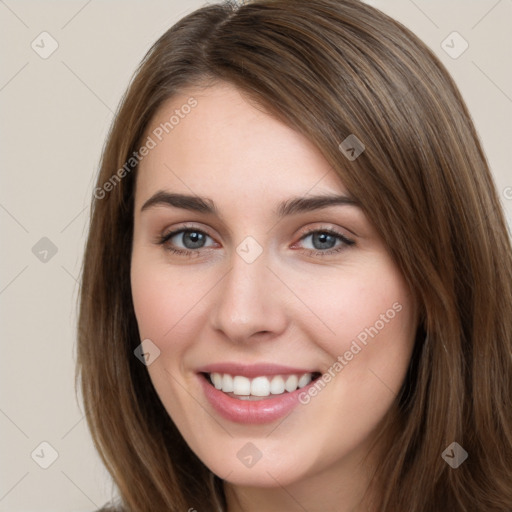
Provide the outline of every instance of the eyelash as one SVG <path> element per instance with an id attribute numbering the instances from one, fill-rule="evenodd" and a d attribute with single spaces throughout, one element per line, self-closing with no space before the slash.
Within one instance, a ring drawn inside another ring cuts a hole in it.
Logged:
<path id="1" fill-rule="evenodd" d="M 311 256 L 326 256 L 338 253 L 346 249 L 351 246 L 355 245 L 355 241 L 347 237 L 341 233 L 333 229 L 327 228 L 313 228 L 308 230 L 301 236 L 299 240 L 301 241 L 312 234 L 319 233 L 332 235 L 343 243 L 339 245 L 340 246 L 331 249 L 325 250 L 304 249 L 302 250 Z"/>
<path id="2" fill-rule="evenodd" d="M 312 234 L 319 233 L 332 235 L 343 243 L 338 247 L 321 251 L 322 250 L 305 249 L 304 252 L 311 256 L 323 256 L 330 255 L 341 252 L 351 246 L 355 245 L 355 241 L 348 238 L 344 235 L 332 229 L 323 229 L 313 228 L 304 233 L 299 240 L 301 241 Z M 158 246 L 159 245 L 165 246 L 170 239 L 176 235 L 182 233 L 193 232 L 200 233 L 211 238 L 205 231 L 191 227 L 183 227 L 161 236 L 157 241 Z M 184 249 L 178 249 L 169 245 L 164 249 L 181 256 L 189 256 L 198 252 L 201 248 L 196 250 Z"/>

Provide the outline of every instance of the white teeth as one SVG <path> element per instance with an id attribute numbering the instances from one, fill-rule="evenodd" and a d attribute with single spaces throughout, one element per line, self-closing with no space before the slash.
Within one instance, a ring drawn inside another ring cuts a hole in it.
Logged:
<path id="1" fill-rule="evenodd" d="M 212 382 L 216 388 L 217 389 L 222 389 L 222 375 L 218 373 L 212 373 L 211 376 Z"/>
<path id="2" fill-rule="evenodd" d="M 253 379 L 251 383 L 251 395 L 256 396 L 269 396 L 270 392 L 270 383 L 267 377 L 258 377 Z"/>
<path id="3" fill-rule="evenodd" d="M 291 375 L 283 376 L 279 375 L 271 377 L 261 376 L 252 379 L 242 376 L 233 376 L 229 374 L 211 373 L 210 378 L 212 383 L 216 389 L 221 390 L 226 393 L 233 393 L 241 398 L 250 396 L 265 397 L 271 395 L 278 395 L 287 392 L 292 392 L 307 385 L 311 382 L 313 374 L 309 373 L 301 375 Z"/>
<path id="4" fill-rule="evenodd" d="M 280 394 L 284 393 L 285 389 L 285 383 L 283 377 L 279 376 L 275 376 L 272 380 L 270 384 L 270 393 L 273 394 Z"/>
<path id="5" fill-rule="evenodd" d="M 285 389 L 289 392 L 295 391 L 297 388 L 298 381 L 298 377 L 295 375 L 290 375 L 287 379 L 285 383 Z"/>
<path id="6" fill-rule="evenodd" d="M 247 378 L 243 376 L 235 376 L 233 379 L 233 393 L 236 395 L 251 395 L 251 381 Z"/>
<path id="7" fill-rule="evenodd" d="M 233 378 L 232 376 L 228 374 L 224 374 L 222 378 L 222 387 L 221 389 L 225 392 L 233 392 L 234 390 L 233 382 Z"/>
<path id="8" fill-rule="evenodd" d="M 301 376 L 298 382 L 298 388 L 300 388 L 304 387 L 311 382 L 312 378 L 312 375 L 310 374 L 305 374 Z"/>

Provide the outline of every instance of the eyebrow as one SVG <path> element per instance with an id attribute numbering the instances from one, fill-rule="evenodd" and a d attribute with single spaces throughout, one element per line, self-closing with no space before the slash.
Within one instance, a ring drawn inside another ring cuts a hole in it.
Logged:
<path id="1" fill-rule="evenodd" d="M 360 207 L 360 203 L 353 198 L 347 195 L 317 195 L 313 196 L 295 197 L 280 203 L 275 213 L 280 218 L 290 215 L 322 209 L 332 206 L 347 205 Z M 157 192 L 146 201 L 141 208 L 141 212 L 156 206 L 169 206 L 198 212 L 212 214 L 218 214 L 218 211 L 214 203 L 211 199 L 198 196 L 170 193 L 162 190 Z"/>
<path id="2" fill-rule="evenodd" d="M 171 193 L 162 190 L 157 192 L 147 200 L 141 208 L 141 212 L 150 208 L 164 205 L 195 211 L 202 213 L 217 213 L 216 207 L 212 200 L 196 196 L 172 193 Z"/>
<path id="3" fill-rule="evenodd" d="M 292 198 L 280 204 L 277 210 L 277 216 L 281 218 L 288 215 L 318 210 L 332 206 L 347 205 L 360 207 L 359 202 L 353 198 L 347 195 L 317 195 L 315 196 L 308 196 Z"/>

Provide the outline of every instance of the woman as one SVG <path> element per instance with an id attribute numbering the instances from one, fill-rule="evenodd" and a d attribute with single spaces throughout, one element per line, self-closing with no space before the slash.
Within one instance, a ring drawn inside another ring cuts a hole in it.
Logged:
<path id="1" fill-rule="evenodd" d="M 83 270 L 79 327 L 78 369 L 87 417 L 95 443 L 120 493 L 119 511 L 415 511 L 511 511 L 512 503 L 512 250 L 491 175 L 466 106 L 451 78 L 433 54 L 409 31 L 377 10 L 355 0 L 260 0 L 237 7 L 229 4 L 207 6 L 182 19 L 156 42 L 136 73 L 117 114 L 105 148 L 97 184 Z"/>

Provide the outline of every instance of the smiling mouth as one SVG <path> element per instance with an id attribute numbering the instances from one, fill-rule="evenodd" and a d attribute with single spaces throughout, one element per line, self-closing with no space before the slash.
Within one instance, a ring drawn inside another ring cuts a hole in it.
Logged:
<path id="1" fill-rule="evenodd" d="M 233 398 L 254 401 L 278 397 L 295 391 L 306 386 L 318 378 L 322 375 L 318 372 L 299 374 L 261 376 L 250 378 L 239 375 L 233 375 L 226 373 L 208 373 L 202 372 L 201 374 L 207 381 L 207 382 L 218 390 Z"/>

